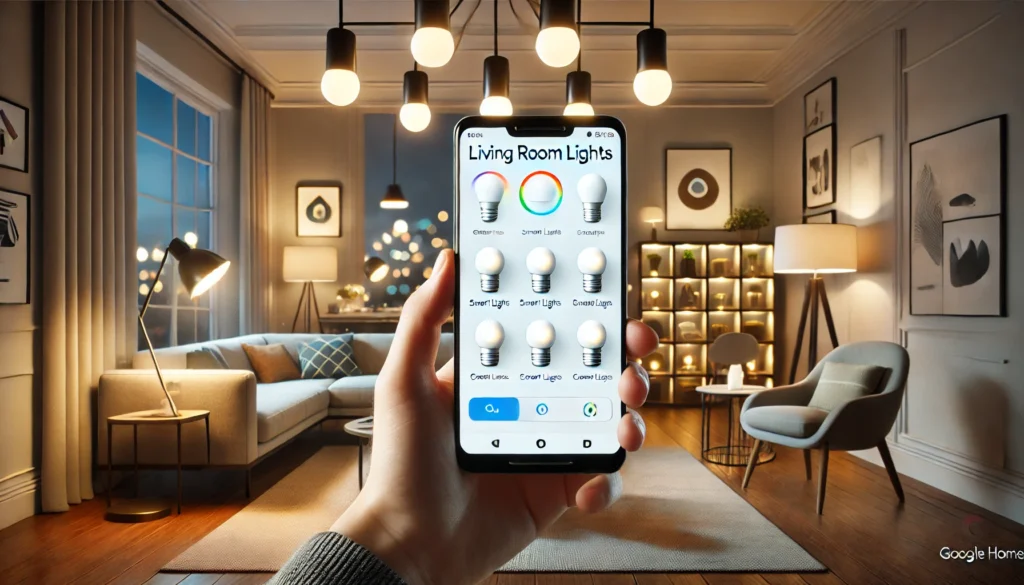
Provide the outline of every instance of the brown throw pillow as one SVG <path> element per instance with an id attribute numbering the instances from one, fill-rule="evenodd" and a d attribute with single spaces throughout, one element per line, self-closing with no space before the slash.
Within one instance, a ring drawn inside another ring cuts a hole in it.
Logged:
<path id="1" fill-rule="evenodd" d="M 250 361 L 259 383 L 273 383 L 301 379 L 301 374 L 298 365 L 294 362 L 283 344 L 277 344 L 261 346 L 242 344 L 242 348 Z"/>

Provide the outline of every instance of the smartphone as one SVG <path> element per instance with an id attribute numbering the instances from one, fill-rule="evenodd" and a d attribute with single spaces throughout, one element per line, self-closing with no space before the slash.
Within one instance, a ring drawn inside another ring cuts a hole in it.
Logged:
<path id="1" fill-rule="evenodd" d="M 455 126 L 455 203 L 456 300 L 454 312 L 456 369 L 454 422 L 459 466 L 473 472 L 608 473 L 620 468 L 626 456 L 617 439 L 617 427 L 626 410 L 618 395 L 618 382 L 625 367 L 626 281 L 626 179 L 625 130 L 619 119 L 597 116 L 585 118 L 551 117 L 466 117 Z"/>

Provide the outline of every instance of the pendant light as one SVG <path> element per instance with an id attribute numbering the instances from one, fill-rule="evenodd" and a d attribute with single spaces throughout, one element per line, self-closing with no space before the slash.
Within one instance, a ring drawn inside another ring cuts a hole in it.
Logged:
<path id="1" fill-rule="evenodd" d="M 637 34 L 637 72 L 634 82 L 634 92 L 639 101 L 650 106 L 660 105 L 666 101 L 672 92 L 672 80 L 667 70 L 667 35 L 663 29 L 654 28 L 654 0 L 650 0 L 650 27 Z"/>
<path id="2" fill-rule="evenodd" d="M 480 114 L 484 116 L 511 116 L 513 112 L 513 107 L 509 98 L 510 90 L 510 69 L 508 59 L 498 55 L 498 3 L 496 0 L 494 4 L 493 24 L 494 54 L 486 58 L 484 62 L 484 79 L 483 83 L 484 97 L 480 106 Z"/>
<path id="3" fill-rule="evenodd" d="M 393 172 L 392 183 L 388 185 L 386 192 L 380 203 L 381 209 L 404 209 L 408 208 L 409 204 L 397 182 L 397 121 L 393 120 L 393 131 L 392 168 Z"/>
<path id="4" fill-rule="evenodd" d="M 355 71 L 356 59 L 356 39 L 353 32 L 343 28 L 343 0 L 339 0 L 339 26 L 328 30 L 326 50 L 326 68 L 321 81 L 321 90 L 324 97 L 328 102 L 336 106 L 346 106 L 354 102 L 360 92 L 360 81 Z"/>
<path id="5" fill-rule="evenodd" d="M 455 49 L 454 39 L 450 29 L 450 23 L 449 0 L 415 0 L 415 31 L 411 43 L 411 52 L 417 63 L 425 67 L 442 67 L 450 61 Z"/>
<path id="6" fill-rule="evenodd" d="M 594 116 L 591 98 L 591 73 L 582 70 L 582 49 L 576 57 L 577 64 L 576 71 L 568 73 L 566 80 L 566 106 L 563 113 L 566 116 Z"/>
<path id="7" fill-rule="evenodd" d="M 405 73 L 403 87 L 403 105 L 400 110 L 399 117 L 403 127 L 412 132 L 419 132 L 423 130 L 429 125 L 431 118 L 431 113 L 428 103 L 428 77 L 426 73 L 418 70 L 414 63 L 414 69 Z"/>
<path id="8" fill-rule="evenodd" d="M 540 0 L 540 31 L 537 37 L 535 46 L 539 57 L 547 65 L 553 67 L 564 67 L 570 64 L 576 57 L 580 50 L 580 40 L 576 28 L 576 18 L 574 0 Z"/>

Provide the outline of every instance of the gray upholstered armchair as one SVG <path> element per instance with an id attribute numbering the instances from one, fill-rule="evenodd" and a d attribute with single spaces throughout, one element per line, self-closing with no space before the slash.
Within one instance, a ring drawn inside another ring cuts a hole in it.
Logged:
<path id="1" fill-rule="evenodd" d="M 805 470 L 808 481 L 811 474 L 810 449 L 821 450 L 817 504 L 817 513 L 822 514 L 826 482 L 829 451 L 878 449 L 899 500 L 904 502 L 904 494 L 885 439 L 891 429 L 901 405 L 909 369 L 909 357 L 904 347 L 888 342 L 860 342 L 839 347 L 823 358 L 804 380 L 792 385 L 753 394 L 745 401 L 741 414 L 742 428 L 756 440 L 742 485 L 745 489 L 750 480 L 760 448 L 765 442 L 804 450 Z M 808 407 L 826 365 L 830 362 L 878 366 L 884 369 L 874 393 L 837 404 L 830 409 Z"/>

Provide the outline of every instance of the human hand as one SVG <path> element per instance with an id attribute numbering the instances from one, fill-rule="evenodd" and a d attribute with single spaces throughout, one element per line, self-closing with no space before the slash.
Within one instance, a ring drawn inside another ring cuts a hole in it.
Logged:
<path id="1" fill-rule="evenodd" d="M 453 252 L 445 249 L 439 256 L 431 277 L 405 304 L 391 350 L 376 383 L 374 406 L 374 438 L 372 470 L 360 495 L 331 528 L 369 549 L 411 585 L 477 583 L 535 540 L 539 533 L 574 505 L 586 512 L 602 511 L 621 495 L 621 475 L 544 474 L 526 475 L 475 474 L 462 471 L 457 465 L 453 418 L 454 362 L 450 361 L 436 373 L 434 367 L 442 325 L 452 312 L 455 285 Z M 619 381 L 619 395 L 628 408 L 640 407 L 646 399 L 650 381 L 645 370 L 631 361 Z M 657 347 L 657 337 L 649 327 L 632 320 L 626 326 L 627 354 L 632 358 L 645 357 Z M 637 451 L 644 441 L 645 427 L 641 417 L 631 409 L 618 426 L 619 443 L 628 451 Z"/>

